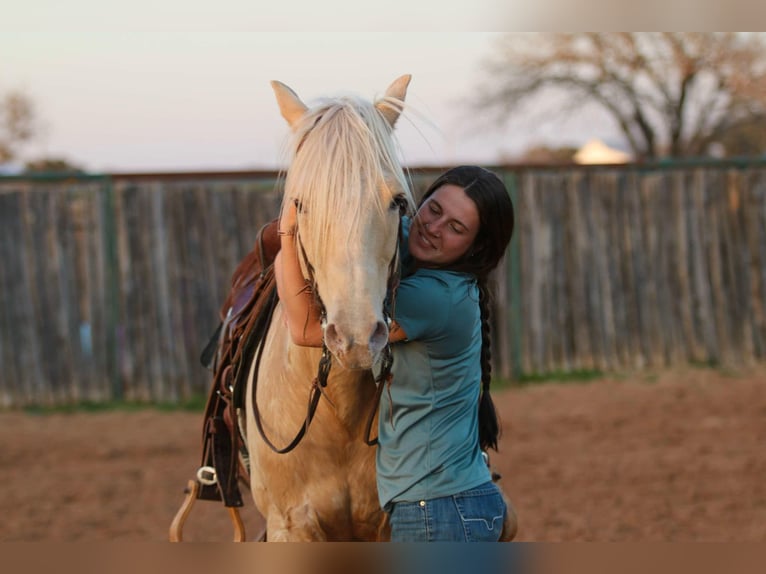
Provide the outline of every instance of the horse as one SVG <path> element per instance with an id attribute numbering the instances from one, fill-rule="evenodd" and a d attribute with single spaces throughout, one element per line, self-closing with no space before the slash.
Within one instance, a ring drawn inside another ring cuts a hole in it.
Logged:
<path id="1" fill-rule="evenodd" d="M 370 101 L 354 96 L 324 98 L 309 108 L 292 89 L 280 82 L 271 82 L 280 112 L 291 128 L 291 160 L 285 175 L 283 202 L 294 201 L 299 205 L 297 238 L 305 277 L 323 311 L 324 349 L 296 346 L 291 340 L 279 303 L 274 308 L 270 327 L 251 365 L 246 390 L 245 424 L 253 501 L 266 521 L 266 538 L 270 541 L 350 540 L 373 541 L 388 538 L 387 522 L 378 500 L 375 478 L 375 448 L 364 439 L 376 413 L 379 394 L 371 368 L 388 353 L 388 324 L 384 309 L 396 263 L 402 213 L 414 210 L 413 196 L 400 163 L 393 128 L 402 111 L 411 76 L 405 75 L 394 81 L 379 100 Z M 331 365 L 325 387 L 317 389 L 316 380 L 319 365 Z M 313 416 L 307 416 L 306 400 L 321 389 Z M 295 434 L 299 444 L 283 449 Z"/>

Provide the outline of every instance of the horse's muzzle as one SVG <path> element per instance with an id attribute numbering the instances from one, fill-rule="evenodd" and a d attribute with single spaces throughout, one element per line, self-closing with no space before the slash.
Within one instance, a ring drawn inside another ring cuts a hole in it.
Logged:
<path id="1" fill-rule="evenodd" d="M 370 369 L 388 342 L 388 329 L 384 321 L 377 321 L 369 335 L 357 337 L 345 334 L 343 330 L 337 327 L 335 323 L 329 323 L 326 327 L 324 334 L 325 343 L 330 351 L 345 368 L 352 369 Z"/>

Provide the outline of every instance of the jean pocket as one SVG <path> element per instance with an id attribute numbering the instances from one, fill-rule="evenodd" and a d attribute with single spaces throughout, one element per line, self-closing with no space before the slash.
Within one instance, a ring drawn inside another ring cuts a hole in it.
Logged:
<path id="1" fill-rule="evenodd" d="M 480 493 L 475 490 L 453 496 L 464 527 L 467 539 L 474 542 L 495 541 L 499 540 L 502 530 L 506 506 L 501 494 L 494 488 L 488 489 L 482 488 Z"/>

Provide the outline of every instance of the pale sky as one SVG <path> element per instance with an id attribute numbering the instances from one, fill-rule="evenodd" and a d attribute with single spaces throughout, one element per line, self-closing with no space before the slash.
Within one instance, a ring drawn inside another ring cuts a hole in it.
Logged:
<path id="1" fill-rule="evenodd" d="M 371 98 L 382 94 L 390 82 L 404 73 L 413 74 L 407 101 L 413 110 L 396 127 L 405 163 L 410 166 L 467 163 L 495 164 L 501 154 L 512 155 L 535 143 L 581 144 L 593 137 L 615 138 L 609 127 L 580 118 L 551 126 L 518 118 L 510 127 L 491 130 L 478 125 L 465 102 L 480 81 L 487 81 L 480 64 L 492 51 L 499 33 L 442 31 L 376 32 L 265 32 L 232 25 L 225 28 L 203 25 L 201 12 L 197 26 L 173 26 L 172 10 L 156 12 L 150 25 L 138 26 L 128 14 L 112 14 L 111 25 L 84 24 L 62 9 L 46 13 L 46 21 L 26 29 L 0 24 L 0 94 L 10 89 L 22 89 L 31 96 L 46 127 L 43 136 L 25 150 L 26 157 L 62 156 L 92 171 L 141 171 L 265 169 L 279 168 L 287 127 L 279 114 L 269 81 L 276 78 L 290 86 L 309 104 L 315 98 L 350 92 Z M 56 17 L 70 20 L 56 24 Z M 161 26 L 163 16 L 169 24 Z"/>

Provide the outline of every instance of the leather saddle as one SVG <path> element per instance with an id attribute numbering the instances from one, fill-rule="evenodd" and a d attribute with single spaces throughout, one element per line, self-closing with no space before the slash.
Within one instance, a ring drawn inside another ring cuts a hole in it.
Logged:
<path id="1" fill-rule="evenodd" d="M 220 309 L 220 324 L 200 356 L 201 364 L 213 371 L 213 379 L 205 409 L 203 429 L 203 448 L 201 469 L 214 469 L 214 475 L 202 480 L 197 495 L 198 499 L 223 501 L 226 507 L 238 507 L 244 505 L 238 485 L 239 479 L 250 483 L 246 444 L 238 412 L 244 412 L 244 398 L 249 370 L 255 351 L 267 332 L 277 300 L 273 263 L 280 248 L 280 239 L 277 232 L 279 220 L 273 220 L 260 229 L 252 251 L 238 264 L 232 276 L 229 294 Z"/>

